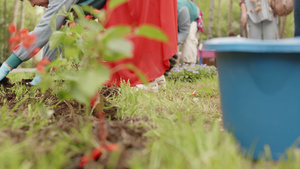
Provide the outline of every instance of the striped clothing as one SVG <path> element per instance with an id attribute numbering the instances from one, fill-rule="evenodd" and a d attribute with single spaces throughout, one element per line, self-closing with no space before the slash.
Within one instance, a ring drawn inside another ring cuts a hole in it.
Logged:
<path id="1" fill-rule="evenodd" d="M 90 5 L 98 9 L 102 8 L 107 0 L 49 0 L 48 8 L 46 10 L 39 23 L 30 34 L 35 34 L 37 37 L 35 44 L 32 46 L 30 50 L 28 50 L 24 47 L 23 47 L 21 43 L 21 47 L 17 50 L 13 51 L 14 54 L 22 61 L 26 61 L 30 59 L 29 55 L 32 51 L 34 49 L 37 47 L 41 48 L 44 47 L 43 53 L 43 57 L 48 57 L 51 61 L 55 59 L 57 54 L 57 49 L 50 50 L 50 47 L 48 42 L 52 32 L 50 24 L 51 18 L 61 10 L 63 5 L 64 5 L 67 10 L 69 10 L 71 5 L 75 4 L 82 5 Z M 65 21 L 65 17 L 61 15 L 59 15 L 56 20 L 56 29 L 58 30 Z"/>

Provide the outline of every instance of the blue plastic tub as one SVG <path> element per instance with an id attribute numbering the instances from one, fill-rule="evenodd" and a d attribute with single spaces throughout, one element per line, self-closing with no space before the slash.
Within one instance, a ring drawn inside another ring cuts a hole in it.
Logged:
<path id="1" fill-rule="evenodd" d="M 252 40 L 241 38 L 219 38 L 206 41 L 205 48 L 209 50 L 216 50 L 217 56 L 217 63 L 221 96 L 221 104 L 223 113 L 224 127 L 228 130 L 232 132 L 242 148 L 251 151 L 255 148 L 253 158 L 256 159 L 262 154 L 264 154 L 264 146 L 269 144 L 272 154 L 272 158 L 276 160 L 283 155 L 288 148 L 293 146 L 300 134 L 300 38 L 272 41 Z"/>

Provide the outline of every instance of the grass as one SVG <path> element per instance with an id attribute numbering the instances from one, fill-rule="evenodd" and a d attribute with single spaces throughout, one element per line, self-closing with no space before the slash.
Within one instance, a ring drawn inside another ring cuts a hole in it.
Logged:
<path id="1" fill-rule="evenodd" d="M 136 91 L 125 85 L 121 86 L 121 94 L 113 99 L 114 104 L 118 107 L 118 116 L 122 119 L 132 119 L 132 128 L 139 127 L 146 127 L 150 130 L 144 134 L 148 139 L 147 148 L 135 153 L 130 161 L 130 168 L 135 169 L 220 169 L 254 169 L 297 169 L 300 165 L 300 150 L 289 150 L 289 159 L 273 162 L 262 158 L 257 161 L 253 161 L 245 157 L 231 134 L 222 129 L 222 115 L 220 106 L 218 82 L 216 77 L 190 83 L 168 80 L 167 89 L 158 93 L 142 91 Z M 11 169 L 19 169 L 68 168 L 72 158 L 75 154 L 88 152 L 99 143 L 93 137 L 92 128 L 94 124 L 88 117 L 78 117 L 79 129 L 71 124 L 66 129 L 58 126 L 63 119 L 58 119 L 54 122 L 44 114 L 52 109 L 45 104 L 51 100 L 34 100 L 37 89 L 33 87 L 29 90 L 21 86 L 13 88 L 16 94 L 16 103 L 14 107 L 8 107 L 4 104 L 0 109 L 0 168 Z M 8 76 L 14 83 L 25 77 L 33 77 L 32 73 L 12 73 Z M 30 102 L 26 102 L 27 98 L 32 98 Z M 133 119 L 141 119 L 138 123 Z M 6 94 L 1 91 L 1 95 Z"/>

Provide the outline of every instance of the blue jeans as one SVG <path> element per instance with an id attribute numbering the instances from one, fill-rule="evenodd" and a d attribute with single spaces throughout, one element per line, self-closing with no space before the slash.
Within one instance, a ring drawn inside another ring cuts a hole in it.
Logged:
<path id="1" fill-rule="evenodd" d="M 294 10 L 295 26 L 295 36 L 300 36 L 300 2 L 299 0 L 295 0 L 294 3 Z"/>

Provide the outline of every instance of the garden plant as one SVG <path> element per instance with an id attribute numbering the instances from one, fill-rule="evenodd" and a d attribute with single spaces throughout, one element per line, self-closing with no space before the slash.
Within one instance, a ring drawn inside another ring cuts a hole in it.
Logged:
<path id="1" fill-rule="evenodd" d="M 223 129 L 222 118 L 219 96 L 218 75 L 215 67 L 203 65 L 178 65 L 172 70 L 171 77 L 167 79 L 167 88 L 156 93 L 150 91 L 134 90 L 125 81 L 119 88 L 115 87 L 107 88 L 104 84 L 111 72 L 126 68 L 135 71 L 143 80 L 144 76 L 132 65 L 123 65 L 111 71 L 104 66 L 105 62 L 131 57 L 133 46 L 128 37 L 137 36 L 142 36 L 156 40 L 168 42 L 163 32 L 150 25 L 143 25 L 139 27 L 116 26 L 107 29 L 103 27 L 110 12 L 127 0 L 111 0 L 107 11 L 100 11 L 87 7 L 72 6 L 72 12 L 62 9 L 59 15 L 67 16 L 66 24 L 59 30 L 54 30 L 50 40 L 52 48 L 58 47 L 62 50 L 58 55 L 58 59 L 50 63 L 47 59 L 36 61 L 37 72 L 42 76 L 42 82 L 37 86 L 29 86 L 25 84 L 33 77 L 35 73 L 13 72 L 0 84 L 0 168 L 11 169 L 74 169 L 78 168 L 137 169 L 181 169 L 185 168 L 194 169 L 241 169 L 263 169 L 267 168 L 278 169 L 297 169 L 300 165 L 300 152 L 297 148 L 288 150 L 288 157 L 275 162 L 270 160 L 270 150 L 266 145 L 266 151 L 256 162 L 247 157 L 247 152 L 240 150 L 239 145 L 231 134 Z M 9 29 L 12 34 L 11 47 L 16 48 L 17 42 L 27 40 L 29 48 L 34 39 L 34 35 L 28 37 L 28 31 L 24 29 L 19 30 L 12 24 Z M 39 50 L 36 49 L 32 56 Z"/>

